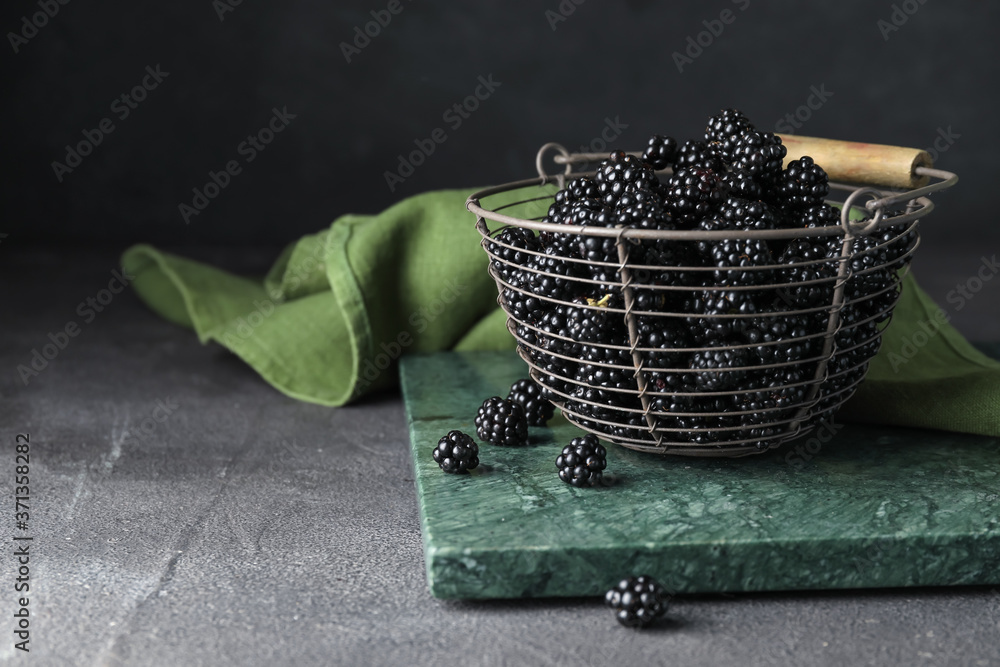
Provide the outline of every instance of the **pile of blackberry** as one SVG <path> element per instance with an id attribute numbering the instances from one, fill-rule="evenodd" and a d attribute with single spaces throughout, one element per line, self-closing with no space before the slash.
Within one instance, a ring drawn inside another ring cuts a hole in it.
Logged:
<path id="1" fill-rule="evenodd" d="M 714 233 L 696 242 L 652 239 L 626 243 L 637 344 L 633 347 L 626 321 L 619 249 L 613 236 L 505 228 L 487 243 L 504 306 L 513 319 L 518 343 L 540 370 L 541 398 L 557 403 L 576 423 L 613 441 L 653 442 L 639 396 L 639 385 L 647 389 L 655 425 L 670 443 L 720 447 L 751 444 L 762 450 L 776 444 L 799 414 L 821 359 L 840 262 L 847 261 L 851 269 L 836 347 L 812 418 L 819 421 L 850 396 L 852 383 L 864 374 L 880 343 L 880 326 L 898 295 L 896 271 L 906 263 L 917 235 L 901 224 L 855 240 L 848 260 L 842 260 L 842 236 L 819 234 L 791 239 L 751 239 L 726 236 L 726 232 L 832 227 L 840 224 L 840 210 L 824 202 L 829 192 L 828 174 L 808 156 L 782 164 L 787 152 L 778 135 L 757 129 L 742 112 L 730 108 L 709 119 L 704 136 L 681 143 L 671 136 L 653 135 L 641 158 L 615 150 L 599 165 L 594 176 L 572 179 L 557 193 L 543 222 L 597 229 L 622 227 L 649 230 L 695 230 Z M 642 359 L 642 373 L 636 375 L 632 347 Z"/>

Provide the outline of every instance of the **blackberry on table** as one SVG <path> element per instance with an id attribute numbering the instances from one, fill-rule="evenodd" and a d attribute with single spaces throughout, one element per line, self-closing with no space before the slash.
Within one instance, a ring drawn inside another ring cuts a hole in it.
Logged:
<path id="1" fill-rule="evenodd" d="M 433 451 L 433 460 L 438 463 L 441 469 L 447 473 L 464 473 L 477 467 L 479 463 L 478 454 L 478 446 L 470 436 L 458 430 L 452 430 L 438 441 L 437 445 Z"/>
<path id="2" fill-rule="evenodd" d="M 648 144 L 643 154 L 643 159 L 656 170 L 661 170 L 673 164 L 677 154 L 678 148 L 677 140 L 672 137 L 660 135 L 653 135 L 649 140 Z"/>
<path id="3" fill-rule="evenodd" d="M 606 451 L 595 435 L 589 434 L 585 436 L 572 439 L 569 445 L 565 446 L 555 462 L 561 480 L 575 487 L 596 486 L 601 483 L 603 476 L 603 471 L 606 467 Z"/>
<path id="4" fill-rule="evenodd" d="M 478 437 L 485 442 L 501 446 L 518 446 L 527 444 L 528 439 L 527 426 L 527 420 L 523 409 L 519 404 L 502 398 L 497 395 L 486 400 L 479 409 L 475 421 Z"/>
<path id="5" fill-rule="evenodd" d="M 543 396 L 543 390 L 530 378 L 525 378 L 515 382 L 511 387 L 506 399 L 520 405 L 524 412 L 529 426 L 543 426 L 554 416 L 554 405 Z"/>
<path id="6" fill-rule="evenodd" d="M 605 604 L 615 612 L 615 616 L 619 623 L 627 627 L 646 627 L 668 612 L 669 594 L 653 577 L 645 576 L 625 578 L 605 594 Z"/>

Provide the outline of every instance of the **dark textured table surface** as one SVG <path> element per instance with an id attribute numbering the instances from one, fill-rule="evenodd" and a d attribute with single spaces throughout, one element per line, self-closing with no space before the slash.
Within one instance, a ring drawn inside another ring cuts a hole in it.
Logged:
<path id="1" fill-rule="evenodd" d="M 596 598 L 489 602 L 436 601 L 427 591 L 406 425 L 400 396 L 393 391 L 340 410 L 299 403 L 273 391 L 235 357 L 154 316 L 127 290 L 97 310 L 78 305 L 99 294 L 112 278 L 116 252 L 21 249 L 7 238 L 0 247 L 0 286 L 3 308 L 0 330 L 0 439 L 3 443 L 0 488 L 8 511 L 0 519 L 7 540 L 16 533 L 12 506 L 15 435 L 31 434 L 30 655 L 21 655 L 12 644 L 15 566 L 9 545 L 0 559 L 0 663 L 50 665 L 493 664 L 860 665 L 1000 665 L 1000 588 L 958 588 L 678 597 L 663 624 L 645 633 L 620 628 Z M 916 269 L 921 281 L 939 301 L 982 269 L 982 246 L 922 248 Z M 986 280 L 953 314 L 953 322 L 973 340 L 1000 340 L 999 281 Z M 25 385 L 18 369 L 72 321 L 81 330 Z M 220 253 L 189 252 L 238 270 L 263 270 L 275 253 L 258 251 Z"/>

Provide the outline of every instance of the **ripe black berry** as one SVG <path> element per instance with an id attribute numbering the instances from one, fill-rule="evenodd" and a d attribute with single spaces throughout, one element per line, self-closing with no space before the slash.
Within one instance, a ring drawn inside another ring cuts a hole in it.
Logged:
<path id="1" fill-rule="evenodd" d="M 771 182 L 781 173 L 783 160 L 787 152 L 779 137 L 773 133 L 750 130 L 741 135 L 734 144 L 733 153 L 732 167 L 749 173 L 756 178 Z"/>
<path id="2" fill-rule="evenodd" d="M 525 378 L 515 382 L 510 389 L 507 400 L 517 403 L 523 408 L 529 426 L 544 426 L 547 421 L 554 416 L 554 407 L 551 402 L 543 397 L 541 388 L 530 378 Z"/>
<path id="3" fill-rule="evenodd" d="M 676 169 L 689 168 L 696 168 L 709 169 L 721 173 L 726 169 L 722 160 L 708 144 L 699 140 L 689 140 L 679 148 L 675 162 Z"/>
<path id="4" fill-rule="evenodd" d="M 627 627 L 643 627 L 647 626 L 666 613 L 669 601 L 669 594 L 656 580 L 649 576 L 625 578 L 605 594 L 605 605 L 614 610 L 617 621 Z"/>
<path id="5" fill-rule="evenodd" d="M 556 461 L 560 479 L 576 487 L 593 486 L 599 485 L 602 480 L 602 472 L 606 467 L 606 451 L 595 435 L 589 434 L 583 437 L 575 438 L 561 452 Z"/>
<path id="6" fill-rule="evenodd" d="M 735 143 L 744 132 L 755 128 L 750 121 L 741 111 L 734 109 L 723 109 L 720 113 L 709 118 L 705 132 L 705 141 L 726 156 L 730 155 Z"/>
<path id="7" fill-rule="evenodd" d="M 598 197 L 606 206 L 615 206 L 628 189 L 642 190 L 650 190 L 657 186 L 659 182 L 651 166 L 641 158 L 625 154 L 622 150 L 611 153 L 610 157 L 602 162 L 595 176 L 598 190 Z"/>
<path id="8" fill-rule="evenodd" d="M 458 430 L 453 430 L 439 440 L 433 452 L 433 458 L 445 473 L 464 473 L 477 467 L 479 463 L 478 454 L 478 446 L 470 436 Z"/>
<path id="9" fill-rule="evenodd" d="M 660 170 L 665 168 L 673 164 L 677 154 L 678 144 L 676 140 L 672 137 L 660 135 L 653 135 L 649 140 L 648 145 L 643 154 L 643 159 L 655 169 Z"/>
<path id="10" fill-rule="evenodd" d="M 708 169 L 696 167 L 688 169 L 678 168 L 666 184 L 666 206 L 677 220 L 687 222 L 689 227 L 711 213 L 721 203 L 723 191 L 721 179 L 716 171 Z"/>
<path id="11" fill-rule="evenodd" d="M 805 208 L 823 204 L 825 198 L 829 193 L 829 180 L 825 171 L 808 156 L 804 156 L 800 159 L 791 161 L 781 174 L 773 192 L 777 203 L 796 208 Z"/>
<path id="12" fill-rule="evenodd" d="M 527 428 L 527 421 L 523 408 L 517 403 L 496 396 L 488 399 L 481 406 L 475 419 L 478 437 L 482 440 L 499 446 L 518 446 L 527 444 L 528 439 Z"/>

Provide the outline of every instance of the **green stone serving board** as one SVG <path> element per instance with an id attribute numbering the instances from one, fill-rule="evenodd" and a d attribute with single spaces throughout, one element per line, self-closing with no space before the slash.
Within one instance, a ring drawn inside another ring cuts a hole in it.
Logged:
<path id="1" fill-rule="evenodd" d="M 643 454 L 608 444 L 608 487 L 576 489 L 558 479 L 554 462 L 562 446 L 582 432 L 557 414 L 546 428 L 531 428 L 531 445 L 513 449 L 480 444 L 480 467 L 465 476 L 444 474 L 431 457 L 438 439 L 453 428 L 475 435 L 473 417 L 486 396 L 505 395 L 512 381 L 527 375 L 525 364 L 513 353 L 447 353 L 403 358 L 400 374 L 409 423 L 429 588 L 435 597 L 471 599 L 600 595 L 622 577 L 647 572 L 678 593 L 917 586 L 1000 583 L 1000 439 L 903 428 L 835 424 L 835 435 L 825 443 L 806 437 L 765 454 L 738 459 L 703 459 Z"/>

